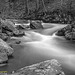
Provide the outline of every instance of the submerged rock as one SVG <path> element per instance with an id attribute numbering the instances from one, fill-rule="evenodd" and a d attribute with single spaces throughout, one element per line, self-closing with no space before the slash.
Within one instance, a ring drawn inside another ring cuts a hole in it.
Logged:
<path id="1" fill-rule="evenodd" d="M 57 60 L 53 59 L 54 60 L 49 60 L 35 64 L 34 64 L 30 66 L 25 67 L 20 69 L 15 72 L 13 70 L 12 74 L 9 75 L 66 75 L 63 73 L 65 72 L 63 72 L 61 67 L 59 66 L 61 66 L 58 62 Z M 10 74 L 6 74 L 8 75 Z"/>
<path id="2" fill-rule="evenodd" d="M 9 56 L 12 55 L 13 51 L 14 52 L 13 48 L 12 48 L 5 42 L 1 39 L 0 40 L 0 53 L 5 53 Z"/>

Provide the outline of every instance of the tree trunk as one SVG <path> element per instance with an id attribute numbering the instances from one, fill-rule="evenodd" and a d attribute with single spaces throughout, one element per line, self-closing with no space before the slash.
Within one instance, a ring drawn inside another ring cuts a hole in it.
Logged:
<path id="1" fill-rule="evenodd" d="M 25 3 L 26 13 L 29 14 L 29 9 L 28 0 L 25 0 Z"/>
<path id="2" fill-rule="evenodd" d="M 38 12 L 39 6 L 39 0 L 37 0 L 36 5 L 36 9 Z"/>
<path id="3" fill-rule="evenodd" d="M 43 5 L 45 13 L 46 12 L 47 12 L 46 6 L 45 5 L 44 0 L 42 0 Z"/>
<path id="4" fill-rule="evenodd" d="M 8 17 L 10 12 L 10 7 L 9 0 L 5 0 L 6 5 L 5 3 L 6 8 L 5 6 L 6 9 L 2 12 L 6 13 L 4 14 L 5 16 L 3 17 Z"/>

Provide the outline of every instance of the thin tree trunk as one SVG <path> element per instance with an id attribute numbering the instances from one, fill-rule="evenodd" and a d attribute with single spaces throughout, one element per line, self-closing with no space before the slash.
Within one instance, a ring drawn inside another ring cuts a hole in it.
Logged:
<path id="1" fill-rule="evenodd" d="M 45 5 L 44 0 L 42 0 L 42 1 L 44 8 L 45 12 L 47 12 L 47 10 Z"/>
<path id="2" fill-rule="evenodd" d="M 28 0 L 26 0 L 25 3 L 26 9 L 26 13 L 29 14 L 29 9 Z"/>
<path id="3" fill-rule="evenodd" d="M 38 12 L 39 6 L 39 0 L 37 0 L 36 3 L 36 9 Z"/>
<path id="4" fill-rule="evenodd" d="M 7 16 L 8 16 L 10 12 L 10 9 L 9 0 L 5 0 L 6 4 L 6 10 L 4 10 L 4 11 Z M 8 14 L 8 15 L 7 15 L 7 14 Z"/>
<path id="5" fill-rule="evenodd" d="M 28 0 L 27 0 L 27 5 L 28 13 L 29 15 L 29 7 Z"/>
<path id="6" fill-rule="evenodd" d="M 63 12 L 63 0 L 61 0 L 61 9 Z"/>

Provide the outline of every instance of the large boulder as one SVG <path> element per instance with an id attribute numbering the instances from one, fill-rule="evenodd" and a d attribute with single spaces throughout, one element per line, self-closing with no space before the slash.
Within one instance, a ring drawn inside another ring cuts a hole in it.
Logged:
<path id="1" fill-rule="evenodd" d="M 1 39 L 0 40 L 0 51 L 1 53 L 5 53 L 9 56 L 12 55 L 13 51 L 14 52 L 13 48 L 12 48 L 5 42 Z"/>
<path id="2" fill-rule="evenodd" d="M 67 26 L 63 28 L 58 31 L 57 30 L 57 35 L 60 36 L 65 36 L 65 32 L 68 32 L 66 31 L 71 32 L 72 30 L 72 25 L 67 25 Z"/>
<path id="3" fill-rule="evenodd" d="M 8 57 L 6 53 L 4 53 L 0 52 L 0 66 L 6 65 L 4 64 L 8 61 Z"/>
<path id="4" fill-rule="evenodd" d="M 9 37 L 9 36 L 22 36 L 25 35 L 23 31 L 22 32 L 17 29 L 16 29 L 14 22 L 12 22 L 11 20 L 7 20 L 7 19 L 6 20 L 0 19 L 0 22 L 1 23 L 0 26 L 1 26 L 1 29 L 0 30 L 2 31 L 0 33 L 3 37 L 2 39 L 4 40 L 5 39 L 5 37 L 7 37 L 7 36 Z M 3 35 L 5 35 L 5 37 Z M 6 36 L 6 35 L 8 35 Z"/>
<path id="5" fill-rule="evenodd" d="M 53 60 L 47 60 L 48 61 L 40 62 L 41 63 L 34 64 L 30 66 L 25 67 L 18 70 L 14 72 L 13 70 L 12 74 L 10 74 L 10 75 L 65 75 L 64 72 L 62 71 L 62 68 L 60 67 L 61 66 L 60 63 L 59 64 L 57 60 L 54 59 Z M 9 75 L 9 74 L 8 75 Z"/>
<path id="6" fill-rule="evenodd" d="M 41 21 L 35 20 L 37 21 L 30 21 L 30 28 L 33 29 L 43 29 L 43 27 Z"/>
<path id="7" fill-rule="evenodd" d="M 69 40 L 75 40 L 75 32 L 70 32 L 65 34 L 65 38 Z"/>
<path id="8" fill-rule="evenodd" d="M 60 36 L 64 36 L 67 40 L 71 40 L 74 41 L 75 39 L 75 23 L 74 23 L 70 25 L 68 25 L 57 32 L 56 35 Z"/>
<path id="9" fill-rule="evenodd" d="M 10 31 L 15 31 L 16 30 L 15 25 L 12 21 L 5 19 L 6 20 L 1 19 L 0 20 L 2 27 L 3 27 Z"/>

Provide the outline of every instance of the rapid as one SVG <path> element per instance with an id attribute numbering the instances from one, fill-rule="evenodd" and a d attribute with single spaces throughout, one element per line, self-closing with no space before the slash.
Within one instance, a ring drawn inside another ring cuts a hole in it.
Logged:
<path id="1" fill-rule="evenodd" d="M 67 40 L 63 37 L 61 36 L 57 36 L 56 33 L 58 30 L 66 26 L 67 25 L 55 24 L 44 23 L 43 26 L 46 28 L 39 30 L 41 29 L 37 30 L 31 30 L 25 31 L 25 33 L 26 35 L 22 37 L 13 37 L 11 38 L 15 41 L 16 40 L 21 40 L 21 44 L 19 45 L 17 45 L 13 44 L 13 47 L 15 51 L 13 55 L 13 58 L 12 56 L 10 60 L 9 58 L 8 65 L 1 68 L 0 69 L 1 70 L 6 70 L 10 73 L 11 71 L 19 69 L 26 66 L 40 62 L 46 60 L 53 59 L 57 59 L 61 64 L 65 73 L 67 74 L 65 75 L 75 75 L 75 71 L 74 73 L 75 69 L 75 43 Z"/>

